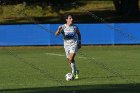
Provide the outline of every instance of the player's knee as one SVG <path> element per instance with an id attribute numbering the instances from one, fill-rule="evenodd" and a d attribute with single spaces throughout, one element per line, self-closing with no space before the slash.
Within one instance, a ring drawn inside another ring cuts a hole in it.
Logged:
<path id="1" fill-rule="evenodd" d="M 69 60 L 71 63 L 74 62 L 74 58 L 69 58 Z"/>

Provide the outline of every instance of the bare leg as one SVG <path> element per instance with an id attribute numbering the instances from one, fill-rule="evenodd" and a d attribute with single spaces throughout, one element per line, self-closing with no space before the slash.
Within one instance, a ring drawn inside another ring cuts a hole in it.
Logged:
<path id="1" fill-rule="evenodd" d="M 72 73 L 75 74 L 76 72 L 76 68 L 74 58 L 75 58 L 75 54 L 74 53 L 70 53 L 68 60 L 70 64 L 72 69 Z"/>

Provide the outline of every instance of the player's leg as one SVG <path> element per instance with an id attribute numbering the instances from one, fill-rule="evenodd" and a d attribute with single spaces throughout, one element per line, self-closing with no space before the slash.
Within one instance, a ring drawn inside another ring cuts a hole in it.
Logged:
<path id="1" fill-rule="evenodd" d="M 65 51 L 66 57 L 68 60 L 69 62 L 69 58 L 70 50 L 69 46 L 66 46 L 64 47 Z"/>
<path id="2" fill-rule="evenodd" d="M 70 52 L 69 56 L 68 60 L 69 58 L 69 62 L 70 64 L 72 69 L 72 73 L 75 75 L 75 79 L 78 79 L 78 70 L 76 68 L 76 64 L 74 63 L 76 63 L 74 59 L 76 55 L 77 49 L 77 48 L 78 47 L 74 46 L 70 48 Z"/>
<path id="3" fill-rule="evenodd" d="M 71 66 L 72 72 L 73 76 L 74 74 L 75 79 L 78 79 L 79 70 L 77 70 L 76 66 L 75 62 L 76 63 L 74 59 L 75 57 L 75 53 L 70 53 L 69 58 L 70 59 L 68 59 Z"/>
<path id="4" fill-rule="evenodd" d="M 75 53 L 70 53 L 69 56 L 68 60 L 70 64 L 72 69 L 72 73 L 76 73 L 76 68 L 74 59 L 75 55 Z"/>
<path id="5" fill-rule="evenodd" d="M 74 47 L 69 46 L 65 46 L 64 48 L 65 50 L 66 56 L 71 67 L 72 71 L 72 72 L 75 76 L 75 79 L 78 79 L 78 72 L 79 72 L 76 68 L 75 62 L 76 63 L 74 59 L 77 51 L 77 47 L 73 46 Z"/>
<path id="6" fill-rule="evenodd" d="M 71 46 L 65 46 L 65 48 L 66 58 L 67 58 L 69 63 L 73 63 L 74 61 L 75 53 L 76 52 L 71 50 Z"/>

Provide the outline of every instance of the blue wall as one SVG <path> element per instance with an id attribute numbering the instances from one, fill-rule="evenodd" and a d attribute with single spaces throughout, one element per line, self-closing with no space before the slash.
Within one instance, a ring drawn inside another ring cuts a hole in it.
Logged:
<path id="1" fill-rule="evenodd" d="M 54 34 L 60 24 L 21 24 L 19 25 L 0 25 L 0 46 L 6 46 L 25 45 L 58 45 L 63 44 L 63 39 L 62 35 L 61 35 L 57 37 Z M 82 44 L 140 44 L 140 23 L 135 24 L 131 23 L 132 24 L 77 24 L 78 28 L 79 27 L 82 37 Z"/>

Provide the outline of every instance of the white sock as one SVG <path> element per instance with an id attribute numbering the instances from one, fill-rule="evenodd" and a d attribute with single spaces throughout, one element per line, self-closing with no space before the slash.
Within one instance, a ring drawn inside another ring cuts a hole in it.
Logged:
<path id="1" fill-rule="evenodd" d="M 72 73 L 76 73 L 76 69 L 75 62 L 74 62 L 70 64 L 72 69 Z"/>

